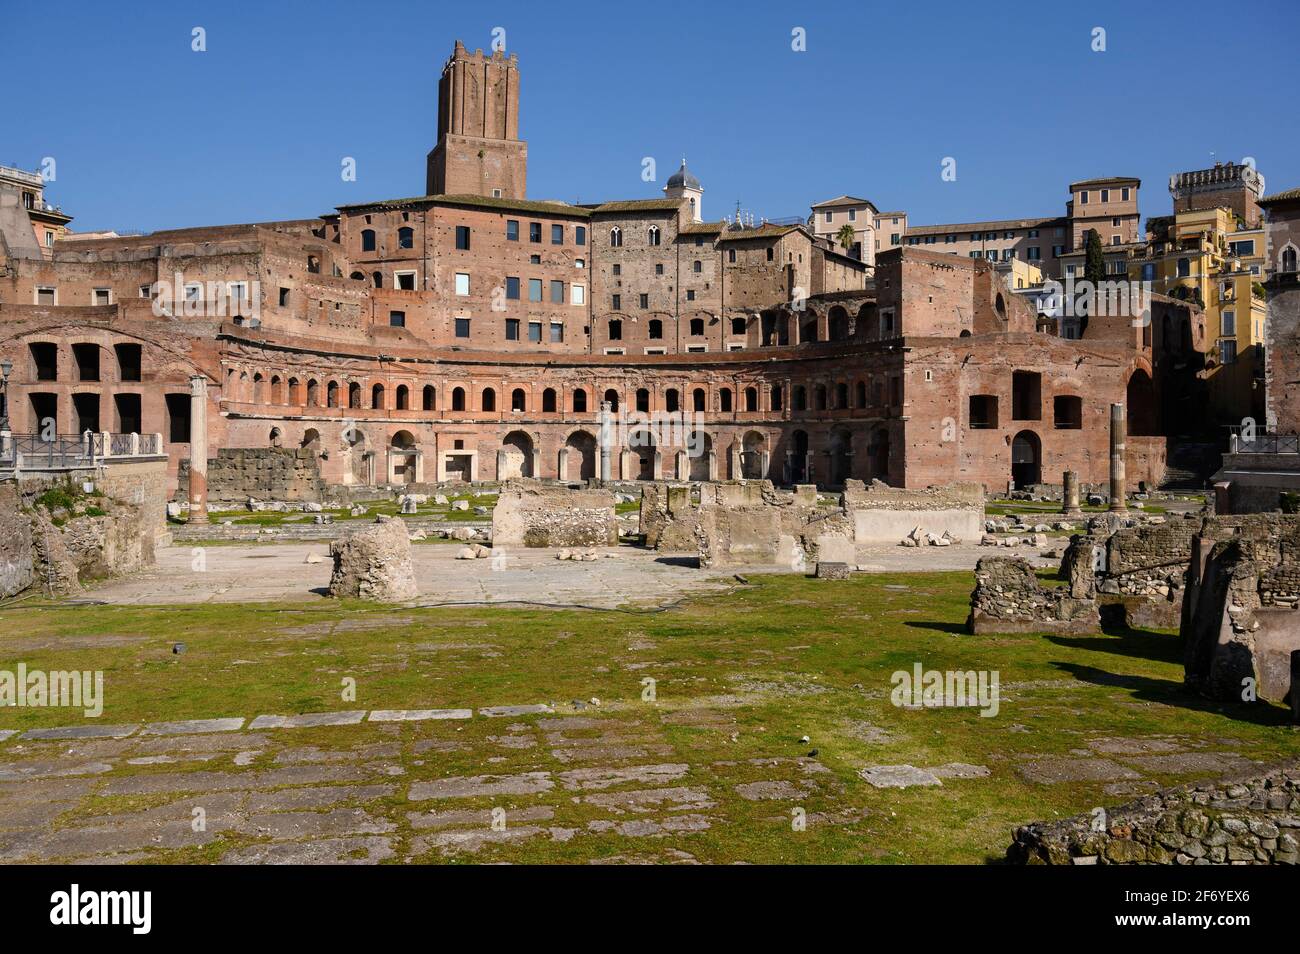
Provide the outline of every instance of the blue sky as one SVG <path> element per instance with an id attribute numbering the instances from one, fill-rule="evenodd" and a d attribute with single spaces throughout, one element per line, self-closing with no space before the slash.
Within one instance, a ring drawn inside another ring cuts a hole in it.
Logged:
<path id="1" fill-rule="evenodd" d="M 881 209 L 906 209 L 914 224 L 1061 213 L 1068 181 L 1102 175 L 1139 175 L 1144 216 L 1168 211 L 1167 175 L 1251 155 L 1273 191 L 1300 185 L 1300 122 L 1281 100 L 1300 47 L 1300 5 L 1292 0 L 1155 3 L 1082 2 L 987 5 L 964 2 L 594 2 L 246 2 L 10 4 L 5 14 L 11 113 L 0 128 L 0 162 L 35 170 L 48 155 L 58 162 L 48 197 L 76 217 L 72 228 L 138 230 L 308 217 L 347 203 L 421 194 L 436 121 L 436 82 L 455 39 L 487 50 L 498 26 L 522 67 L 521 133 L 529 142 L 529 197 L 589 201 L 656 195 L 684 153 L 705 187 L 704 215 L 717 219 L 740 203 L 757 216 L 807 215 L 809 204 L 844 192 L 871 198 Z M 657 159 L 658 183 L 641 181 L 642 157 Z M 206 29 L 207 52 L 191 51 L 191 29 Z M 957 159 L 957 181 L 941 181 L 943 158 Z M 357 181 L 342 181 L 341 160 L 356 158 Z M 1106 52 L 1091 50 L 1093 27 L 1106 29 Z M 806 30 L 806 52 L 790 49 L 795 27 Z"/>

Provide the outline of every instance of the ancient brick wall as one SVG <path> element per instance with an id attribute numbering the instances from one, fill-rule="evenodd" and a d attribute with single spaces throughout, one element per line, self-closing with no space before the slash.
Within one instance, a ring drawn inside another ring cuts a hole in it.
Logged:
<path id="1" fill-rule="evenodd" d="M 610 490 L 544 487 L 525 482 L 512 482 L 502 488 L 492 515 L 492 544 L 494 548 L 512 546 L 535 547 L 568 547 L 613 546 L 619 543 L 614 494 Z"/>
<path id="2" fill-rule="evenodd" d="M 215 458 L 208 458 L 208 500 L 213 503 L 242 503 L 250 497 L 265 501 L 321 501 L 325 495 L 325 484 L 321 477 L 316 455 L 311 448 L 221 448 Z M 180 467 L 178 497 L 184 500 L 188 495 L 188 460 Z"/>
<path id="3" fill-rule="evenodd" d="M 966 624 L 972 633 L 1090 633 L 1100 629 L 1097 607 L 1094 601 L 1074 598 L 1066 587 L 1046 587 L 1037 579 L 1033 567 L 1022 558 L 986 557 L 979 560 L 975 573 L 976 584 L 971 599 L 971 613 Z"/>
<path id="4" fill-rule="evenodd" d="M 1124 805 L 1053 822 L 1038 822 L 1015 829 L 1007 860 L 1017 864 L 1300 864 L 1300 764 L 1290 763 L 1255 774 L 1164 789 Z"/>

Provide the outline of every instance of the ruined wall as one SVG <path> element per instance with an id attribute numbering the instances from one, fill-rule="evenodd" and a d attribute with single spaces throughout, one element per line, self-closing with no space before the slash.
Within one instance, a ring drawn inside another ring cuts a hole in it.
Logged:
<path id="1" fill-rule="evenodd" d="M 310 448 L 222 448 L 208 463 L 208 498 L 211 503 L 242 503 L 250 497 L 260 500 L 289 501 L 319 501 L 324 499 L 326 488 L 321 476 L 315 449 Z M 188 499 L 189 470 L 188 461 L 182 461 L 178 477 L 178 499 Z"/>
<path id="2" fill-rule="evenodd" d="M 1194 541 L 1180 631 L 1184 644 L 1185 683 L 1208 697 L 1228 701 L 1252 701 L 1247 687 L 1253 684 L 1255 697 L 1266 702 L 1283 703 L 1294 690 L 1292 654 L 1300 651 L 1300 515 L 1258 514 L 1207 518 Z"/>
<path id="3" fill-rule="evenodd" d="M 20 509 L 22 499 L 15 481 L 0 482 L 0 599 L 6 599 L 22 591 L 32 584 L 34 580 L 32 553 L 32 526 L 30 517 Z"/>
<path id="4" fill-rule="evenodd" d="M 555 547 L 614 546 L 619 543 L 614 494 L 610 490 L 546 487 L 526 481 L 511 481 L 502 488 L 492 515 L 492 546 Z"/>
<path id="5" fill-rule="evenodd" d="M 1103 817 L 1090 813 L 1055 822 L 1039 822 L 1017 828 L 1006 856 L 1009 862 L 1020 864 L 1300 864 L 1300 763 L 1291 763 L 1252 775 L 1169 788 L 1107 811 Z M 1098 818 L 1103 819 L 1100 832 L 1092 829 Z"/>
<path id="6" fill-rule="evenodd" d="M 978 483 L 958 483 L 916 490 L 894 488 L 875 480 L 869 485 L 857 480 L 848 480 L 844 493 L 844 505 L 852 518 L 856 543 L 896 543 L 917 526 L 925 531 L 966 540 L 979 539 L 984 519 L 984 488 Z"/>
<path id="7" fill-rule="evenodd" d="M 1123 606 L 1127 624 L 1134 627 L 1177 628 L 1181 617 L 1185 575 L 1192 548 L 1192 540 L 1200 528 L 1200 518 L 1188 513 L 1184 518 L 1149 518 L 1160 522 L 1111 530 L 1114 522 L 1108 517 L 1091 520 L 1088 533 L 1074 536 L 1063 560 L 1062 571 L 1068 577 L 1071 596 L 1080 599 L 1091 599 Z"/>
<path id="8" fill-rule="evenodd" d="M 1098 631 L 1100 625 L 1096 603 L 1091 600 L 1077 599 L 1064 587 L 1046 587 L 1038 580 L 1032 566 L 1022 558 L 1002 557 L 984 557 L 979 560 L 975 571 L 976 585 L 971 598 L 971 613 L 966 623 L 972 633 L 1063 633 L 1080 634 Z"/>

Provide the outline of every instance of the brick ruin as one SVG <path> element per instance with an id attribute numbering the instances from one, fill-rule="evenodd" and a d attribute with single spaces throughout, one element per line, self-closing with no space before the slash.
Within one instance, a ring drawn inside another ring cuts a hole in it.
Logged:
<path id="1" fill-rule="evenodd" d="M 1275 514 L 1209 517 L 1194 540 L 1180 631 L 1184 642 L 1185 684 L 1210 698 L 1238 702 L 1256 698 L 1277 704 L 1289 704 L 1300 719 L 1300 698 L 1295 689 L 1300 672 L 1300 516 Z"/>
<path id="2" fill-rule="evenodd" d="M 1164 789 L 1121 806 L 1053 822 L 1040 822 L 1016 828 L 1006 859 L 1013 864 L 1050 865 L 1114 864 L 1300 864 L 1300 763 L 1290 763 L 1252 774 Z"/>
<path id="3" fill-rule="evenodd" d="M 61 235 L 45 255 L 0 236 L 0 354 L 11 361 L 9 415 L 15 432 L 30 433 L 51 419 L 59 431 L 161 432 L 175 483 L 182 460 L 199 473 L 225 449 L 300 448 L 312 452 L 326 485 L 352 487 L 529 478 L 692 481 L 745 479 L 840 488 L 854 479 L 914 490 L 962 480 L 993 490 L 1033 485 L 1068 468 L 1094 486 L 1108 475 L 1107 407 L 1128 406 L 1127 480 L 1155 483 L 1165 474 L 1165 410 L 1193 356 L 1208 347 L 1196 306 L 1157 298 L 1151 323 L 1095 315 L 1078 338 L 1066 338 L 1008 286 L 994 263 L 911 247 L 882 252 L 871 270 L 804 226 L 703 219 L 693 190 L 669 189 L 664 196 L 578 205 L 524 198 L 526 145 L 517 138 L 518 62 L 458 47 L 447 65 L 428 183 L 438 193 L 350 204 L 311 218 L 119 236 Z M 507 79 L 454 107 L 447 100 L 468 72 Z M 203 480 L 187 479 L 184 494 L 206 504 Z"/>
<path id="4" fill-rule="evenodd" d="M 975 570 L 976 585 L 971 600 L 971 611 L 966 626 L 972 634 L 999 633 L 1050 633 L 1083 634 L 1097 632 L 1101 626 L 1096 600 L 1073 596 L 1068 588 L 1043 585 L 1030 562 L 1018 557 L 986 557 L 980 559 Z"/>
<path id="5" fill-rule="evenodd" d="M 586 489 L 544 486 L 534 481 L 511 481 L 503 486 L 493 511 L 491 538 L 493 547 L 521 546 L 530 548 L 616 546 L 619 538 L 614 494 L 606 489 Z"/>
<path id="6" fill-rule="evenodd" d="M 207 461 L 207 499 L 213 503 L 242 504 L 249 498 L 265 501 L 303 502 L 324 500 L 328 496 L 327 486 L 320 473 L 320 464 L 316 448 L 223 448 Z M 178 473 L 178 497 L 186 500 L 189 495 L 189 460 L 180 461 Z"/>

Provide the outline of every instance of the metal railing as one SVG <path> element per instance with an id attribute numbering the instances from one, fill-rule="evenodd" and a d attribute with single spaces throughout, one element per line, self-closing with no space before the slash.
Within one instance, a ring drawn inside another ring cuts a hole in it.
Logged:
<path id="1" fill-rule="evenodd" d="M 1273 434 L 1251 431 L 1238 425 L 1230 427 L 1229 451 L 1233 453 L 1275 455 L 1300 455 L 1300 435 L 1292 434 L 1287 435 Z"/>
<path id="2" fill-rule="evenodd" d="M 68 434 L 50 436 L 39 434 L 17 434 L 0 430 L 0 470 L 61 470 L 93 467 L 110 460 L 163 455 L 165 449 L 161 434 L 117 434 L 87 431 L 80 435 Z"/>

